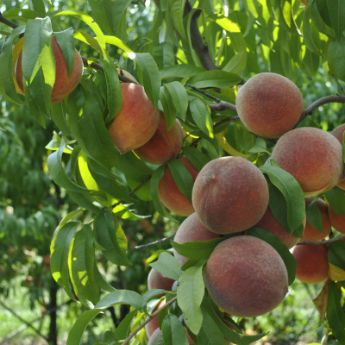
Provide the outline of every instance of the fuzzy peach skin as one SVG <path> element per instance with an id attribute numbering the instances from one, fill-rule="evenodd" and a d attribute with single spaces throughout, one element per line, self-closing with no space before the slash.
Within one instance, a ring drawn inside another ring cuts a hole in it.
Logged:
<path id="1" fill-rule="evenodd" d="M 288 276 L 286 267 L 282 259 L 276 250 L 266 242 L 258 238 L 244 235 L 230 238 L 223 241 L 213 251 L 207 262 L 205 272 L 205 281 L 208 292 L 216 304 L 226 312 L 234 316 L 249 317 L 261 315 L 275 308 L 283 299 L 288 289 Z"/>
<path id="2" fill-rule="evenodd" d="M 78 51 L 74 52 L 72 71 L 69 73 L 66 61 L 62 51 L 60 47 L 57 42 L 55 37 L 53 37 L 51 42 L 56 64 L 55 81 L 52 91 L 51 98 L 52 102 L 54 103 L 62 101 L 65 97 L 73 91 L 79 83 L 83 72 L 83 62 L 81 57 Z M 19 55 L 18 59 L 16 63 L 15 70 L 16 82 L 20 93 L 24 94 L 23 78 L 22 61 L 22 50 Z"/>
<path id="3" fill-rule="evenodd" d="M 164 115 L 161 114 L 158 128 L 151 139 L 147 143 L 135 150 L 135 153 L 142 159 L 151 163 L 162 164 L 166 162 L 170 159 L 177 156 L 180 151 L 182 146 L 183 136 L 183 130 L 178 120 L 176 120 L 173 126 L 169 129 L 168 129 L 166 120 L 164 119 Z"/>
<path id="4" fill-rule="evenodd" d="M 322 229 L 320 230 L 315 227 L 307 221 L 305 226 L 303 235 L 302 240 L 305 241 L 320 241 L 327 237 L 330 233 L 331 231 L 331 227 L 330 220 L 328 212 L 328 204 L 326 203 L 321 199 L 318 199 L 315 201 L 317 206 L 320 211 L 322 219 Z"/>
<path id="5" fill-rule="evenodd" d="M 168 208 L 172 212 L 178 215 L 187 216 L 193 213 L 194 209 L 191 201 L 179 190 L 177 185 L 173 178 L 172 174 L 166 166 L 164 174 L 159 184 L 159 197 L 164 206 Z M 194 181 L 198 173 L 198 172 L 190 162 L 184 157 L 180 160 L 186 168 L 190 173 Z"/>
<path id="6" fill-rule="evenodd" d="M 246 159 L 239 157 L 232 157 L 228 156 L 215 159 L 207 163 L 199 173 L 194 184 L 192 195 L 192 201 L 194 208 L 203 224 L 211 231 L 220 234 L 224 234 L 238 232 L 248 229 L 257 223 L 263 216 L 267 208 L 269 196 L 267 183 L 261 171 L 254 165 Z"/>
<path id="7" fill-rule="evenodd" d="M 295 126 L 300 118 L 303 110 L 303 98 L 301 93 L 297 86 L 289 79 L 279 74 L 264 72 L 256 75 L 249 79 L 244 85 L 240 87 L 236 100 L 236 109 L 241 120 L 249 131 L 266 138 L 277 138 Z"/>
<path id="8" fill-rule="evenodd" d="M 345 130 L 345 124 L 341 124 L 331 131 L 331 134 L 335 136 L 337 138 L 341 145 L 343 145 L 343 134 Z M 344 190 L 345 190 L 345 174 L 344 171 L 341 177 L 337 186 L 338 187 Z"/>
<path id="9" fill-rule="evenodd" d="M 214 239 L 220 237 L 214 233 L 209 231 L 200 221 L 196 213 L 194 213 L 189 216 L 183 221 L 175 234 L 174 238 L 174 242 L 181 243 L 191 242 L 198 241 L 206 241 Z M 183 264 L 188 260 L 184 256 L 180 255 L 175 249 L 174 251 L 174 255 L 178 261 Z"/>
<path id="10" fill-rule="evenodd" d="M 335 211 L 329 207 L 328 209 L 329 213 L 329 217 L 332 228 L 333 227 L 338 231 L 344 234 L 345 234 L 345 215 L 335 213 Z"/>
<path id="11" fill-rule="evenodd" d="M 328 277 L 328 273 L 329 267 L 328 268 L 327 250 L 326 246 L 322 245 L 300 245 L 295 246 L 293 252 L 296 262 L 296 277 L 301 281 L 307 283 L 317 283 L 325 281 Z"/>
<path id="12" fill-rule="evenodd" d="M 174 280 L 165 277 L 159 272 L 155 269 L 152 268 L 149 273 L 148 275 L 147 282 L 148 288 L 149 290 L 154 289 L 158 289 L 171 290 Z"/>
<path id="13" fill-rule="evenodd" d="M 289 248 L 291 248 L 301 239 L 289 233 L 288 230 L 283 227 L 274 217 L 270 209 L 268 207 L 267 210 L 263 217 L 262 216 L 261 220 L 254 226 L 262 228 L 271 233 L 279 238 L 281 242 L 287 246 Z"/>
<path id="14" fill-rule="evenodd" d="M 332 188 L 337 184 L 343 171 L 342 154 L 342 148 L 336 138 L 329 133 L 317 128 L 309 127 L 295 128 L 281 136 L 274 147 L 271 157 L 285 170 L 292 174 L 300 184 L 306 196 L 316 195 Z"/>
<path id="15" fill-rule="evenodd" d="M 113 143 L 120 153 L 126 153 L 142 146 L 150 140 L 158 128 L 159 120 L 159 112 L 156 110 L 146 94 L 143 86 L 133 83 L 121 83 L 122 101 L 122 106 L 120 111 L 116 115 L 113 121 L 109 127 L 109 133 Z"/>

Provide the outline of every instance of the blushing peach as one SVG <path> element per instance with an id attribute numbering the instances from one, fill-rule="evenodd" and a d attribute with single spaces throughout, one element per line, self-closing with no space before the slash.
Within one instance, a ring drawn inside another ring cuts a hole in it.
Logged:
<path id="1" fill-rule="evenodd" d="M 151 163 L 162 164 L 166 162 L 170 159 L 177 156 L 180 151 L 182 146 L 183 136 L 183 131 L 181 125 L 177 119 L 172 127 L 173 128 L 168 129 L 166 121 L 161 114 L 158 128 L 153 136 L 147 143 L 135 150 L 136 154 L 141 158 Z"/>
<path id="2" fill-rule="evenodd" d="M 307 127 L 294 129 L 284 134 L 277 142 L 272 153 L 272 158 L 285 170 L 292 174 L 300 184 L 303 190 L 307 196 L 315 195 L 333 188 L 338 182 L 343 171 L 342 156 L 342 148 L 338 141 L 329 133 L 317 128 Z"/>
<path id="3" fill-rule="evenodd" d="M 163 176 L 159 184 L 159 197 L 161 202 L 172 212 L 178 215 L 187 216 L 194 212 L 193 206 L 190 200 L 179 190 L 177 185 L 173 178 L 172 174 L 168 168 L 166 168 Z M 189 172 L 194 181 L 198 173 L 194 166 L 184 157 L 180 160 Z"/>
<path id="4" fill-rule="evenodd" d="M 239 90 L 236 101 L 236 109 L 241 120 L 249 131 L 266 138 L 277 138 L 295 126 L 300 118 L 303 110 L 303 98 L 301 92 L 293 82 L 284 76 L 274 73 L 268 73 L 267 72 L 257 74 L 248 80 Z"/>
<path id="5" fill-rule="evenodd" d="M 335 136 L 337 138 L 341 145 L 343 145 L 343 136 L 345 129 L 345 124 L 341 124 L 331 131 L 331 134 Z M 345 174 L 344 171 L 337 185 L 337 187 L 342 188 L 340 189 L 345 190 Z"/>
<path id="6" fill-rule="evenodd" d="M 262 228 L 271 233 L 279 238 L 281 242 L 287 246 L 289 248 L 293 247 L 299 240 L 299 238 L 289 233 L 287 229 L 282 226 L 274 217 L 270 209 L 268 207 L 267 210 L 263 217 L 262 216 L 261 220 L 254 226 Z"/>
<path id="7" fill-rule="evenodd" d="M 196 213 L 193 213 L 184 220 L 181 224 L 176 233 L 174 237 L 174 241 L 178 243 L 183 243 L 197 241 L 206 241 L 214 239 L 219 237 L 214 233 L 209 231 L 200 221 Z M 175 249 L 174 251 L 174 255 L 178 261 L 183 264 L 188 260 L 184 256 L 180 255 Z"/>
<path id="8" fill-rule="evenodd" d="M 239 232 L 247 229 L 255 225 L 263 216 L 267 208 L 269 195 L 267 182 L 259 169 L 253 164 L 244 158 L 238 157 L 222 157 L 211 161 L 206 164 L 199 173 L 194 184 L 192 195 L 192 201 L 194 208 L 203 224 L 211 231 L 220 234 Z"/>
<path id="9" fill-rule="evenodd" d="M 121 83 L 122 101 L 122 106 L 120 111 L 116 115 L 109 128 L 109 132 L 113 143 L 120 153 L 126 153 L 132 150 L 134 150 L 144 145 L 151 139 L 158 127 L 159 121 L 159 112 L 156 110 L 146 94 L 144 88 L 140 85 L 133 83 Z"/>
<path id="10" fill-rule="evenodd" d="M 149 273 L 148 275 L 147 282 L 148 288 L 149 290 L 154 289 L 156 289 L 171 290 L 174 280 L 165 277 L 159 272 L 155 269 L 152 268 Z"/>
<path id="11" fill-rule="evenodd" d="M 83 72 L 83 62 L 79 52 L 75 51 L 73 59 L 72 71 L 69 73 L 65 58 L 61 49 L 57 42 L 54 36 L 51 41 L 53 53 L 55 59 L 56 67 L 55 78 L 55 82 L 52 90 L 51 99 L 53 103 L 60 102 L 69 94 L 74 90 L 79 83 Z M 17 89 L 20 93 L 24 94 L 23 76 L 22 63 L 22 50 L 21 50 L 17 61 L 15 67 L 15 72 L 16 82 L 18 87 Z"/>
<path id="12" fill-rule="evenodd" d="M 326 246 L 322 245 L 310 245 L 302 244 L 296 246 L 293 251 L 294 256 L 296 261 L 296 276 L 300 281 L 308 283 L 316 283 L 325 281 L 328 277 L 328 267 L 327 250 Z"/>
<path id="13" fill-rule="evenodd" d="M 258 238 L 246 235 L 233 237 L 225 240 L 216 247 L 207 261 L 205 272 L 205 281 L 207 289 L 211 297 L 218 306 L 231 315 L 246 317 L 261 315 L 273 309 L 283 300 L 288 288 L 288 276 L 286 267 L 282 259 L 276 250 L 266 242 Z"/>

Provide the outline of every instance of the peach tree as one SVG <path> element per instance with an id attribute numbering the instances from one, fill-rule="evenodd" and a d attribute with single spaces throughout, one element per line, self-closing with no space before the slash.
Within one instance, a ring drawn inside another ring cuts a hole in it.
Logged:
<path id="1" fill-rule="evenodd" d="M 1 7 L 0 91 L 4 100 L 14 106 L 23 106 L 43 126 L 54 124 L 56 130 L 47 147 L 46 165 L 50 178 L 67 193 L 76 206 L 74 210 L 67 212 L 55 230 L 50 247 L 51 277 L 85 310 L 71 327 L 67 345 L 81 344 L 84 329 L 110 307 L 130 306 L 116 328 L 99 336 L 98 344 L 199 344 L 251 344 L 265 335 L 249 334 L 241 325 L 243 318 L 266 314 L 282 302 L 295 278 L 310 284 L 318 283 L 321 289 L 314 302 L 325 325 L 324 339 L 339 345 L 345 342 L 344 282 L 345 278 L 345 203 L 343 143 L 345 60 L 345 11 L 340 1 L 312 0 L 308 1 L 242 0 L 237 2 L 172 0 L 136 2 L 128 0 L 89 0 L 81 9 L 72 3 L 52 3 L 42 0 L 22 2 L 22 8 Z M 147 286 L 134 290 L 114 287 L 110 280 L 130 267 L 133 252 L 144 247 L 149 251 L 145 262 L 150 268 Z M 132 245 L 125 224 L 143 221 L 173 227 L 174 236 L 164 236 L 157 241 Z M 309 94 L 313 81 L 321 79 L 331 92 L 319 95 Z"/>

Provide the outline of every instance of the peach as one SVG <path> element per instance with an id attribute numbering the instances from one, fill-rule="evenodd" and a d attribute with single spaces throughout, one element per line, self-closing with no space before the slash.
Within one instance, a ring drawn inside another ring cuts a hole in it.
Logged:
<path id="1" fill-rule="evenodd" d="M 159 197 L 161 202 L 172 212 L 178 215 L 187 216 L 194 212 L 193 206 L 190 200 L 179 190 L 177 185 L 173 178 L 171 173 L 167 167 L 159 184 Z M 194 166 L 184 157 L 180 160 L 189 172 L 194 181 L 198 173 Z"/>
<path id="2" fill-rule="evenodd" d="M 200 221 L 196 213 L 193 213 L 184 220 L 178 229 L 174 237 L 174 241 L 178 243 L 183 243 L 197 241 L 205 241 L 214 239 L 219 237 L 214 233 L 209 231 Z M 174 255 L 178 261 L 183 265 L 187 260 L 186 258 L 178 253 L 174 249 Z"/>
<path id="3" fill-rule="evenodd" d="M 328 236 L 329 236 L 331 230 L 331 226 L 329 217 L 328 212 L 328 205 L 321 199 L 317 199 L 315 202 L 317 206 L 320 211 L 322 219 L 322 228 L 321 230 L 315 227 L 307 221 L 305 226 L 302 240 L 305 241 L 318 241 L 322 240 Z"/>
<path id="4" fill-rule="evenodd" d="M 322 245 L 310 245 L 302 244 L 296 246 L 293 251 L 294 256 L 296 261 L 296 276 L 300 281 L 308 283 L 316 283 L 325 281 L 328 277 L 328 269 L 327 250 L 326 246 Z"/>
<path id="5" fill-rule="evenodd" d="M 156 289 L 171 290 L 174 280 L 165 277 L 159 272 L 155 269 L 152 268 L 149 273 L 148 275 L 147 282 L 148 288 L 149 290 L 154 289 Z"/>
<path id="6" fill-rule="evenodd" d="M 148 322 L 145 326 L 145 330 L 148 337 L 152 337 L 151 336 L 155 331 L 155 330 L 159 328 L 158 315 L 157 315 Z M 158 310 L 159 308 L 163 307 L 166 303 L 165 299 L 160 301 L 158 301 L 152 312 L 154 312 Z"/>
<path id="7" fill-rule="evenodd" d="M 289 233 L 287 229 L 282 226 L 274 217 L 270 209 L 268 207 L 267 210 L 263 217 L 262 216 L 261 220 L 254 226 L 262 228 L 271 233 L 279 238 L 281 242 L 287 246 L 289 248 L 293 247 L 299 240 L 299 238 Z"/>
<path id="8" fill-rule="evenodd" d="M 168 129 L 166 121 L 163 115 L 161 114 L 158 128 L 153 136 L 147 143 L 135 150 L 136 154 L 142 159 L 152 163 L 158 164 L 162 164 L 166 162 L 170 159 L 177 156 L 180 151 L 182 146 L 183 136 L 183 131 L 179 121 L 177 119 L 172 127 L 173 128 Z"/>
<path id="9" fill-rule="evenodd" d="M 301 92 L 294 83 L 282 75 L 267 72 L 257 74 L 248 80 L 239 90 L 236 100 L 236 109 L 241 120 L 247 129 L 257 135 L 267 138 L 277 138 L 295 126 L 299 120 L 303 110 L 303 98 Z"/>
<path id="10" fill-rule="evenodd" d="M 341 145 L 343 145 L 343 134 L 345 130 L 345 124 L 341 124 L 331 131 L 331 134 L 335 136 L 337 138 Z M 337 186 L 338 187 L 342 189 L 345 190 L 345 176 L 344 171 L 338 183 Z"/>
<path id="11" fill-rule="evenodd" d="M 272 158 L 285 170 L 294 176 L 307 196 L 315 195 L 333 188 L 338 182 L 343 170 L 342 157 L 342 148 L 336 138 L 329 133 L 317 128 L 307 127 L 294 129 L 284 134 L 277 142 L 272 153 Z"/>
<path id="12" fill-rule="evenodd" d="M 116 115 L 109 128 L 109 132 L 113 143 L 120 153 L 125 153 L 138 148 L 144 145 L 151 139 L 158 127 L 159 121 L 159 112 L 156 110 L 146 94 L 143 86 L 133 83 L 121 83 L 122 101 L 122 106 L 120 111 Z"/>
<path id="13" fill-rule="evenodd" d="M 61 49 L 57 42 L 54 36 L 51 41 L 52 46 L 53 54 L 55 58 L 56 67 L 55 78 L 55 82 L 52 90 L 51 99 L 53 103 L 59 102 L 61 101 L 74 90 L 79 83 L 83 72 L 83 62 L 79 52 L 75 51 L 73 59 L 73 64 L 71 73 L 69 72 L 65 58 Z M 22 50 L 21 48 L 18 59 L 15 66 L 15 74 L 17 86 L 17 91 L 22 94 L 24 94 L 23 76 L 22 63 Z"/>
<path id="14" fill-rule="evenodd" d="M 329 217 L 332 228 L 333 227 L 338 231 L 345 234 L 345 215 L 343 214 L 339 214 L 335 213 L 335 211 L 329 207 L 328 209 L 329 213 Z"/>
<path id="15" fill-rule="evenodd" d="M 246 317 L 261 315 L 275 308 L 283 299 L 288 289 L 288 275 L 286 267 L 282 259 L 276 250 L 266 242 L 258 238 L 246 235 L 233 237 L 225 240 L 216 247 L 207 261 L 205 272 L 205 281 L 207 289 L 211 297 L 218 306 L 231 315 Z"/>
<path id="16" fill-rule="evenodd" d="M 194 184 L 192 195 L 192 201 L 194 208 L 203 224 L 211 231 L 220 234 L 239 232 L 248 229 L 257 223 L 263 216 L 267 208 L 269 196 L 267 183 L 261 171 L 253 164 L 244 158 L 238 157 L 221 157 L 208 162 L 199 173 Z"/>

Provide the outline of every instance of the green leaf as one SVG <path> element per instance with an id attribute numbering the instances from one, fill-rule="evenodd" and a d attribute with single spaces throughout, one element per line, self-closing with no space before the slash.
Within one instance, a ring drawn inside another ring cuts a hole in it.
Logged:
<path id="1" fill-rule="evenodd" d="M 214 240 L 188 242 L 182 243 L 172 242 L 173 247 L 175 248 L 177 252 L 184 256 L 197 261 L 197 260 L 206 261 L 216 246 L 222 239 L 212 239 Z"/>
<path id="2" fill-rule="evenodd" d="M 344 4 L 342 0 L 334 0 L 332 1 L 327 1 L 327 4 L 328 10 L 331 26 L 334 30 L 338 38 L 340 38 L 343 36 L 345 29 L 345 9 Z"/>
<path id="3" fill-rule="evenodd" d="M 75 49 L 73 39 L 73 30 L 74 29 L 70 28 L 63 31 L 54 33 L 54 35 L 58 44 L 61 49 L 65 59 L 67 63 L 67 68 L 69 73 L 71 73 L 73 68 L 73 64 L 75 52 L 76 52 Z"/>
<path id="4" fill-rule="evenodd" d="M 179 279 L 179 285 L 177 289 L 177 302 L 183 313 L 185 322 L 188 327 L 194 334 L 198 334 L 201 328 L 203 320 L 203 317 L 201 309 L 201 305 L 204 295 L 205 291 L 205 287 L 203 277 L 203 265 L 195 266 L 190 267 L 183 271 Z"/>
<path id="5" fill-rule="evenodd" d="M 82 229 L 78 231 L 72 240 L 68 256 L 69 272 L 74 291 L 82 303 L 90 302 L 94 303 L 98 302 L 100 295 L 100 288 L 96 279 L 95 260 L 95 253 L 93 235 L 91 227 L 88 225 L 84 225 Z"/>
<path id="6" fill-rule="evenodd" d="M 249 234 L 259 238 L 270 244 L 278 253 L 281 257 L 284 262 L 287 269 L 288 275 L 288 279 L 289 285 L 292 284 L 295 279 L 296 269 L 296 262 L 293 256 L 290 252 L 288 248 L 280 241 L 278 237 L 269 232 L 264 229 L 258 228 L 256 227 L 249 230 Z"/>
<path id="7" fill-rule="evenodd" d="M 181 322 L 177 316 L 172 314 L 167 314 L 162 323 L 162 328 L 163 334 L 164 344 L 169 345 L 189 345 L 188 341 L 186 337 L 185 330 Z"/>
<path id="8" fill-rule="evenodd" d="M 183 41 L 186 37 L 186 35 L 184 27 L 184 22 L 183 20 L 184 16 L 185 0 L 171 0 L 168 2 L 169 6 L 169 11 L 168 15 L 172 17 L 171 18 L 173 25 L 175 29 Z"/>
<path id="9" fill-rule="evenodd" d="M 152 267 L 161 273 L 164 277 L 169 278 L 177 281 L 181 273 L 181 271 L 178 263 L 174 256 L 166 252 L 162 252 L 159 256 L 158 260 L 150 264 L 151 268 Z"/>
<path id="10" fill-rule="evenodd" d="M 162 204 L 161 203 L 159 196 L 159 187 L 160 181 L 162 178 L 164 174 L 165 166 L 161 166 L 157 169 L 156 169 L 152 175 L 150 182 L 150 190 L 152 198 L 152 201 L 155 208 L 160 213 L 164 215 L 166 213 L 164 208 Z"/>
<path id="11" fill-rule="evenodd" d="M 77 345 L 81 344 L 82 336 L 88 324 L 98 315 L 103 311 L 97 310 L 99 309 L 95 309 L 93 310 L 89 310 L 85 312 L 80 316 L 79 315 L 78 319 L 73 326 L 68 335 L 67 344 L 68 345 Z"/>
<path id="12" fill-rule="evenodd" d="M 194 76 L 204 71 L 204 69 L 203 68 L 192 65 L 186 64 L 180 64 L 182 65 L 177 65 L 164 69 L 160 71 L 160 75 L 162 80 L 171 79 L 177 79 L 182 78 L 180 79 L 189 78 Z"/>
<path id="13" fill-rule="evenodd" d="M 345 343 L 345 311 L 343 306 L 342 297 L 342 293 L 339 287 L 335 283 L 331 282 L 329 285 L 329 289 L 327 305 L 327 309 L 326 316 L 332 331 L 334 335 L 340 343 Z"/>
<path id="14" fill-rule="evenodd" d="M 69 276 L 68 263 L 68 254 L 70 247 L 72 241 L 80 224 L 79 222 L 73 221 L 69 221 L 65 217 L 61 222 L 55 231 L 53 237 L 50 247 L 51 258 L 50 259 L 50 267 L 53 279 L 62 287 L 71 298 L 74 298 L 73 288 L 72 287 Z"/>
<path id="15" fill-rule="evenodd" d="M 183 120 L 185 120 L 187 108 L 188 108 L 188 96 L 187 92 L 185 88 L 180 82 L 176 81 L 172 82 L 164 85 L 164 87 L 170 95 L 171 101 L 174 105 L 174 107 L 176 111 L 176 116 L 177 116 Z"/>
<path id="16" fill-rule="evenodd" d="M 241 51 L 243 52 L 236 53 L 227 63 L 222 69 L 223 70 L 230 73 L 238 75 L 241 75 L 245 69 L 247 64 L 247 52 L 245 51 Z"/>
<path id="17" fill-rule="evenodd" d="M 194 181 L 190 173 L 180 160 L 176 159 L 173 159 L 168 162 L 168 167 L 177 186 L 180 192 L 184 195 L 190 200 L 191 200 L 192 189 L 193 187 Z"/>
<path id="18" fill-rule="evenodd" d="M 305 214 L 305 206 L 304 195 L 302 190 L 299 184 L 293 176 L 281 168 L 271 161 L 270 161 L 261 168 L 262 172 L 267 175 L 270 181 L 279 191 L 282 195 L 286 204 L 287 220 L 288 229 L 295 235 L 299 238 L 301 236 L 304 228 Z"/>
<path id="19" fill-rule="evenodd" d="M 118 222 L 109 209 L 103 209 L 98 215 L 95 219 L 94 224 L 95 238 L 97 242 L 102 248 L 104 254 L 107 258 L 109 260 L 115 264 L 120 265 L 129 265 L 129 261 L 127 255 L 128 244 L 126 236 L 122 228 Z"/>
<path id="20" fill-rule="evenodd" d="M 219 70 L 214 70 L 210 71 L 207 71 L 200 73 L 189 80 L 189 83 L 195 87 L 200 88 L 208 88 L 217 87 L 219 88 L 232 87 L 242 80 L 238 75 L 223 71 Z"/>
<path id="21" fill-rule="evenodd" d="M 189 107 L 193 120 L 199 129 L 209 137 L 212 138 L 214 137 L 213 129 L 213 125 L 211 115 L 210 108 L 202 101 L 198 98 L 193 98 L 190 102 Z"/>
<path id="22" fill-rule="evenodd" d="M 43 17 L 46 15 L 46 11 L 45 7 L 44 0 L 32 0 L 33 9 L 37 12 L 38 16 Z"/>
<path id="23" fill-rule="evenodd" d="M 327 254 L 328 252 L 328 262 L 344 270 L 345 270 L 345 242 L 343 241 L 338 241 L 329 244 Z"/>
<path id="24" fill-rule="evenodd" d="M 323 223 L 322 214 L 320 209 L 317 204 L 316 199 L 313 203 L 312 201 L 309 205 L 307 205 L 306 211 L 307 219 L 307 223 L 311 224 L 312 226 L 321 232 L 322 232 L 323 228 Z"/>
<path id="25" fill-rule="evenodd" d="M 345 215 L 345 191 L 339 188 L 335 187 L 329 191 L 325 193 L 325 196 L 329 204 L 331 209 L 337 214 Z"/>
<path id="26" fill-rule="evenodd" d="M 143 298 L 141 295 L 134 291 L 128 290 L 117 290 L 106 295 L 96 304 L 95 308 L 103 310 L 108 308 L 111 306 L 118 304 L 127 304 L 132 306 L 137 309 L 141 309 L 143 306 Z"/>
<path id="27" fill-rule="evenodd" d="M 88 0 L 92 10 L 92 14 L 98 24 L 99 24 L 103 31 L 109 34 L 114 34 L 116 35 L 120 33 L 120 26 L 122 21 L 125 16 L 131 0 Z"/>
<path id="28" fill-rule="evenodd" d="M 343 80 L 345 80 L 345 39 L 340 40 L 342 41 L 334 41 L 329 43 L 327 51 L 327 58 L 330 71 L 336 78 Z"/>
<path id="29" fill-rule="evenodd" d="M 139 82 L 143 85 L 146 92 L 148 96 L 155 106 L 157 106 L 159 97 L 161 83 L 159 71 L 158 67 L 156 63 L 151 54 L 147 53 L 136 53 L 135 55 L 136 69 Z"/>

